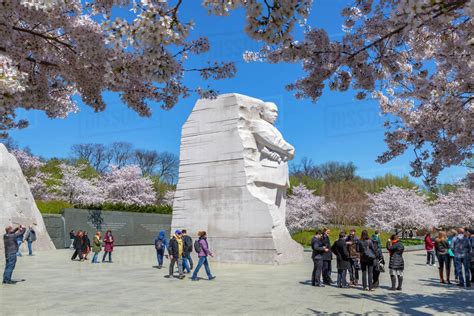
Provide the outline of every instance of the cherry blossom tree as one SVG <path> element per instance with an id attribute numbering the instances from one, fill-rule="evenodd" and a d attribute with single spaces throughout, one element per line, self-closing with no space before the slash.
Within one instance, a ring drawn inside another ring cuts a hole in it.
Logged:
<path id="1" fill-rule="evenodd" d="M 433 207 L 439 222 L 440 226 L 451 227 L 472 227 L 474 224 L 474 190 L 464 187 L 459 187 L 456 191 L 443 195 L 439 195 L 435 205 Z"/>
<path id="2" fill-rule="evenodd" d="M 315 195 L 302 184 L 301 184 L 292 188 L 292 193 L 287 200 L 287 207 L 286 224 L 290 232 L 293 233 L 305 230 L 313 229 L 322 224 L 327 223 L 327 214 L 333 209 L 333 205 L 325 202 L 325 198 Z"/>
<path id="3" fill-rule="evenodd" d="M 15 149 L 10 151 L 16 158 L 18 162 L 27 181 L 31 191 L 35 199 L 39 199 L 43 200 L 49 198 L 49 195 L 47 187 L 45 183 L 49 178 L 47 174 L 41 171 L 41 167 L 42 167 L 46 164 L 37 157 L 24 150 L 19 149 Z"/>
<path id="4" fill-rule="evenodd" d="M 203 53 L 209 50 L 209 41 L 205 37 L 194 40 L 187 40 L 193 25 L 193 21 L 181 21 L 179 17 L 182 0 L 171 1 L 151 0 L 125 0 L 115 1 L 97 0 L 89 2 L 78 0 L 10 0 L 0 2 L 0 135 L 5 136 L 10 128 L 26 127 L 27 122 L 23 120 L 16 121 L 16 112 L 18 108 L 42 110 L 51 118 L 63 118 L 79 109 L 72 96 L 79 95 L 83 102 L 98 111 L 104 110 L 106 105 L 102 97 L 104 91 L 120 92 L 122 101 L 142 116 L 151 116 L 148 100 L 158 102 L 165 110 L 173 107 L 180 97 L 186 97 L 194 90 L 204 97 L 213 97 L 217 92 L 207 87 L 188 87 L 182 84 L 185 72 L 198 72 L 203 79 L 222 79 L 235 75 L 234 63 L 211 61 L 203 67 L 190 67 L 185 65 L 190 55 Z M 134 17 L 130 19 L 112 18 L 112 10 L 131 9 Z"/>
<path id="5" fill-rule="evenodd" d="M 105 193 L 100 183 L 100 178 L 90 178 L 88 179 L 81 176 L 81 174 L 87 167 L 87 165 L 82 165 L 76 166 L 63 163 L 60 166 L 62 176 L 59 184 L 52 185 L 51 191 L 54 192 L 53 199 L 64 200 L 74 205 L 88 206 L 101 205 L 105 200 Z"/>
<path id="6" fill-rule="evenodd" d="M 432 207 L 428 203 L 427 198 L 415 189 L 406 189 L 394 186 L 391 186 L 384 189 L 382 192 L 369 195 L 369 210 L 367 213 L 366 222 L 367 226 L 388 231 L 398 228 L 402 230 L 416 228 L 429 228 L 436 227 L 438 222 Z"/>
<path id="7" fill-rule="evenodd" d="M 153 189 L 153 183 L 150 178 L 142 176 L 142 170 L 136 165 L 128 165 L 119 169 L 115 166 L 111 166 L 110 172 L 104 174 L 100 184 L 100 186 L 105 193 L 105 198 L 107 202 L 115 203 L 119 203 L 127 205 L 137 205 L 141 206 L 154 204 L 156 200 L 155 193 Z"/>
<path id="8" fill-rule="evenodd" d="M 343 27 L 345 34 L 341 40 L 333 41 L 324 29 L 306 26 L 304 38 L 299 41 L 294 39 L 287 30 L 277 40 L 273 37 L 279 25 L 270 13 L 263 28 L 249 28 L 259 36 L 254 36 L 268 43 L 258 52 L 247 52 L 243 57 L 250 61 L 262 60 L 272 63 L 287 62 L 302 62 L 306 76 L 287 86 L 289 90 L 295 91 L 297 98 L 308 98 L 317 101 L 327 84 L 331 90 L 346 91 L 351 87 L 359 91 L 355 97 L 360 100 L 370 96 L 379 101 L 381 112 L 387 116 L 385 140 L 389 149 L 376 159 L 383 164 L 410 149 L 414 149 L 415 157 L 411 164 L 413 177 L 423 176 L 426 184 L 430 186 L 435 184 L 436 178 L 444 168 L 459 164 L 473 156 L 474 96 L 474 64 L 473 60 L 474 44 L 474 0 L 385 0 L 381 1 L 361 0 L 341 11 L 345 21 Z M 275 9 L 291 13 L 293 5 L 301 1 L 266 1 L 268 13 Z M 262 11 L 255 8 L 250 13 L 249 22 Z M 281 19 L 291 20 L 284 14 L 278 14 Z M 285 23 L 290 29 L 295 24 Z M 228 1 L 234 4 L 241 1 Z M 216 4 L 222 1 L 217 1 L 210 1 Z"/>

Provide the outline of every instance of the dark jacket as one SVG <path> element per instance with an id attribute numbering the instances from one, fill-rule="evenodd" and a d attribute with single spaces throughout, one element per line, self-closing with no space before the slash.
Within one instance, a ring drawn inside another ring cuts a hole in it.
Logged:
<path id="1" fill-rule="evenodd" d="M 345 238 L 341 238 L 335 242 L 331 248 L 331 251 L 336 255 L 337 259 L 337 269 L 342 270 L 346 270 L 350 269 L 350 261 L 349 263 L 350 256 L 346 243 Z"/>
<path id="2" fill-rule="evenodd" d="M 168 247 L 168 252 L 170 256 L 172 256 L 177 259 L 179 256 L 178 242 L 175 236 L 174 236 L 170 239 Z"/>
<path id="3" fill-rule="evenodd" d="M 186 255 L 190 254 L 193 250 L 193 241 L 191 237 L 187 235 L 186 235 L 182 237 L 183 241 L 183 251 L 184 255 Z"/>
<path id="4" fill-rule="evenodd" d="M 359 240 L 357 244 L 357 251 L 361 254 L 360 257 L 360 261 L 367 264 L 373 264 L 375 259 L 378 256 L 376 255 L 377 251 L 372 240 L 368 239 L 369 240 Z M 375 257 L 371 259 L 368 255 L 371 251 Z"/>
<path id="5" fill-rule="evenodd" d="M 400 241 L 392 245 L 390 241 L 387 242 L 387 247 L 386 247 L 390 254 L 389 269 L 402 270 L 404 269 L 404 261 L 403 257 L 404 247 L 403 243 Z"/>
<path id="6" fill-rule="evenodd" d="M 372 240 L 374 247 L 375 251 L 376 259 L 384 265 L 385 263 L 383 255 L 382 248 L 380 242 L 379 243 L 380 238 L 376 239 L 373 238 Z"/>
<path id="7" fill-rule="evenodd" d="M 25 236 L 25 240 L 29 242 L 33 242 L 37 240 L 36 233 L 33 229 L 29 229 L 26 234 Z"/>
<path id="8" fill-rule="evenodd" d="M 449 243 L 445 240 L 441 241 L 437 239 L 435 241 L 435 246 L 436 254 L 439 255 L 447 255 L 449 250 Z"/>
<path id="9" fill-rule="evenodd" d="M 91 245 L 89 237 L 86 235 L 83 236 L 83 241 L 82 248 L 83 252 L 87 252 L 88 248 L 90 250 Z"/>
<path id="10" fill-rule="evenodd" d="M 331 249 L 331 244 L 329 236 L 323 234 L 322 236 L 322 240 L 323 244 L 326 248 Z M 332 252 L 330 251 L 323 253 L 323 260 L 327 260 L 328 261 L 332 260 Z"/>
<path id="11" fill-rule="evenodd" d="M 323 241 L 315 237 L 313 237 L 311 242 L 311 246 L 313 251 L 312 254 L 312 258 L 317 260 L 321 260 L 323 259 L 324 251 L 324 246 Z"/>
<path id="12" fill-rule="evenodd" d="M 83 237 L 75 236 L 74 242 L 73 245 L 74 249 L 79 250 L 81 250 L 82 252 L 83 246 L 83 241 L 84 243 Z"/>
<path id="13" fill-rule="evenodd" d="M 6 258 L 7 256 L 12 254 L 16 254 L 18 250 L 18 244 L 17 240 L 19 236 L 21 236 L 25 233 L 26 229 L 26 228 L 19 229 L 17 226 L 11 233 L 5 233 L 3 237 L 4 243 L 5 254 Z"/>
<path id="14" fill-rule="evenodd" d="M 358 239 L 356 236 L 350 237 L 352 236 L 349 236 L 346 238 L 346 242 L 351 242 L 351 244 L 347 246 L 350 256 L 351 259 L 358 259 L 360 258 L 360 254 L 357 250 L 357 247 Z"/>

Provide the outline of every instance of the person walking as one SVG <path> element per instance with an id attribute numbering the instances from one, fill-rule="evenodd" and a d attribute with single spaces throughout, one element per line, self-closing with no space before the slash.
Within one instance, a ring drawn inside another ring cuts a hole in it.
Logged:
<path id="1" fill-rule="evenodd" d="M 431 265 L 431 266 L 435 264 L 435 257 L 434 244 L 429 232 L 425 235 L 424 241 L 425 247 L 425 249 L 427 253 L 427 260 L 426 265 Z"/>
<path id="2" fill-rule="evenodd" d="M 193 242 L 192 238 L 188 235 L 187 234 L 187 230 L 183 228 L 182 232 L 183 246 L 183 268 L 185 271 L 185 273 L 190 273 L 193 268 L 193 261 L 191 257 L 191 253 L 193 249 Z"/>
<path id="3" fill-rule="evenodd" d="M 73 261 L 77 258 L 75 257 L 79 257 L 79 261 L 84 261 L 82 253 L 83 251 L 83 242 L 84 244 L 83 236 L 83 232 L 79 230 L 80 231 L 77 231 L 73 245 L 75 250 L 71 258 L 72 262 Z"/>
<path id="4" fill-rule="evenodd" d="M 92 252 L 94 253 L 93 256 L 91 263 L 93 264 L 95 263 L 99 263 L 97 259 L 98 259 L 98 256 L 102 249 L 101 231 L 97 231 L 93 239 L 92 244 Z"/>
<path id="5" fill-rule="evenodd" d="M 327 285 L 333 284 L 334 283 L 332 279 L 331 280 L 332 265 L 331 267 L 332 259 L 332 251 L 328 251 L 323 253 L 323 267 L 322 271 L 323 283 Z M 331 248 L 330 236 L 329 238 L 330 229 L 328 228 L 324 228 L 323 231 L 322 237 L 322 241 L 324 245 L 327 249 Z"/>
<path id="6" fill-rule="evenodd" d="M 14 229 L 11 225 L 5 226 L 5 233 L 3 237 L 5 256 L 6 261 L 5 266 L 3 277 L 3 284 L 14 284 L 18 282 L 12 280 L 12 276 L 16 263 L 17 259 L 18 243 L 17 241 L 19 236 L 21 236 L 26 232 L 26 228 L 21 225 Z"/>
<path id="7" fill-rule="evenodd" d="M 390 256 L 389 265 L 389 270 L 391 281 L 391 286 L 390 290 L 397 290 L 401 291 L 402 289 L 403 278 L 404 270 L 404 261 L 403 257 L 404 247 L 403 243 L 399 240 L 399 236 L 394 234 L 387 242 L 386 248 L 389 252 Z M 398 278 L 398 285 L 396 288 L 396 282 Z"/>
<path id="8" fill-rule="evenodd" d="M 459 228 L 457 231 L 458 235 L 453 238 L 451 247 L 454 253 L 454 259 L 455 267 L 459 281 L 459 287 L 465 287 L 463 286 L 469 287 L 471 286 L 470 271 L 471 247 L 469 232 L 465 232 L 464 228 Z M 462 272 L 464 267 L 464 273 Z"/>
<path id="9" fill-rule="evenodd" d="M 470 237 L 471 249 L 471 253 L 470 258 L 471 256 L 470 265 L 471 283 L 471 284 L 474 283 L 474 229 L 469 229 Z"/>
<path id="10" fill-rule="evenodd" d="M 37 239 L 36 233 L 33 227 L 33 225 L 29 225 L 29 228 L 26 234 L 25 235 L 25 239 L 27 243 L 29 256 L 32 256 L 33 254 L 32 247 L 33 241 L 34 243 Z"/>
<path id="11" fill-rule="evenodd" d="M 346 243 L 346 234 L 343 230 L 339 234 L 339 239 L 335 242 L 331 248 L 331 251 L 336 255 L 337 261 L 338 276 L 337 277 L 337 286 L 340 288 L 348 288 L 349 286 L 346 279 L 347 272 L 350 268 L 350 255 Z"/>
<path id="12" fill-rule="evenodd" d="M 88 258 L 87 257 L 91 249 L 91 243 L 89 238 L 88 235 L 87 231 L 84 231 L 83 234 L 83 247 L 82 252 L 83 250 L 83 256 L 84 260 L 88 260 Z"/>
<path id="13" fill-rule="evenodd" d="M 112 260 L 112 255 L 114 244 L 114 238 L 112 234 L 111 230 L 107 230 L 103 240 L 105 245 L 104 248 L 104 254 L 102 258 L 102 262 L 106 262 L 105 261 L 107 254 L 109 258 L 108 262 L 110 263 L 114 262 Z"/>
<path id="14" fill-rule="evenodd" d="M 346 239 L 347 246 L 350 256 L 350 260 L 349 260 L 351 268 L 349 270 L 350 282 L 350 286 L 357 286 L 359 278 L 360 262 L 360 254 L 357 250 L 358 239 L 356 235 L 356 231 L 353 229 L 351 229 L 349 235 Z"/>
<path id="15" fill-rule="evenodd" d="M 182 233 L 180 230 L 176 230 L 174 236 L 170 240 L 168 250 L 170 260 L 169 273 L 166 277 L 170 278 L 174 276 L 174 265 L 177 264 L 178 268 L 178 274 L 179 272 L 178 279 L 184 279 L 183 266 L 183 249 L 184 247 L 182 237 Z"/>
<path id="16" fill-rule="evenodd" d="M 209 246 L 207 240 L 207 232 L 203 231 L 198 232 L 199 239 L 195 243 L 195 250 L 198 254 L 199 260 L 197 265 L 192 275 L 192 281 L 198 281 L 199 279 L 197 276 L 202 265 L 204 265 L 207 276 L 210 281 L 216 278 L 216 277 L 212 275 L 210 269 L 207 257 L 209 256 L 213 257 L 213 253 L 210 251 Z"/>
<path id="17" fill-rule="evenodd" d="M 373 273 L 374 265 L 376 258 L 374 244 L 370 239 L 367 230 L 362 230 L 361 237 L 357 245 L 358 247 L 358 251 L 361 255 L 361 263 L 362 277 L 363 289 L 367 291 L 373 291 Z"/>
<path id="18" fill-rule="evenodd" d="M 373 235 L 371 239 L 374 246 L 375 254 L 376 258 L 375 259 L 373 271 L 373 287 L 374 289 L 379 287 L 379 281 L 380 273 L 384 271 L 384 267 L 385 263 L 382 250 L 381 242 L 378 233 Z"/>
<path id="19" fill-rule="evenodd" d="M 70 240 L 70 244 L 69 249 L 74 249 L 74 247 L 75 235 L 76 235 L 74 230 L 71 230 L 69 234 Z"/>
<path id="20" fill-rule="evenodd" d="M 441 283 L 445 283 L 445 276 L 446 276 L 446 283 L 451 284 L 450 279 L 450 273 L 451 265 L 449 251 L 449 244 L 447 240 L 447 235 L 445 231 L 440 231 L 437 238 L 435 240 L 435 250 L 437 258 L 439 265 L 439 277 Z M 444 267 L 446 270 L 446 275 L 444 276 Z"/>
<path id="21" fill-rule="evenodd" d="M 157 236 L 155 237 L 154 242 L 157 258 L 158 264 L 157 268 L 160 269 L 163 267 L 163 259 L 165 255 L 165 250 L 168 249 L 168 241 L 166 237 L 165 236 L 165 231 L 161 230 Z"/>

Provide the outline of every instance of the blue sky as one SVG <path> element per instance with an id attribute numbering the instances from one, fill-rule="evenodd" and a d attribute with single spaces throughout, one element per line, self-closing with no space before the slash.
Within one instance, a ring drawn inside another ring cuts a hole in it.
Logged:
<path id="1" fill-rule="evenodd" d="M 409 163 L 413 156 L 408 153 L 384 165 L 375 162 L 376 157 L 385 151 L 383 122 L 376 101 L 355 101 L 353 90 L 344 93 L 327 90 L 316 104 L 306 100 L 297 100 L 284 87 L 303 75 L 300 64 L 285 64 L 245 63 L 242 59 L 242 53 L 246 50 L 256 50 L 260 45 L 246 36 L 244 32 L 245 17 L 243 10 L 233 11 L 229 17 L 209 16 L 205 8 L 200 6 L 200 1 L 185 1 L 181 15 L 183 20 L 192 19 L 196 24 L 192 37 L 207 36 L 211 44 L 210 53 L 191 60 L 193 66 L 204 65 L 205 60 L 234 60 L 239 70 L 235 78 L 209 83 L 221 93 L 236 92 L 276 103 L 279 107 L 280 115 L 277 125 L 287 140 L 295 146 L 297 154 L 294 160 L 298 161 L 303 157 L 311 158 L 316 164 L 328 161 L 354 162 L 358 169 L 358 175 L 369 178 L 390 172 L 399 175 L 408 175 L 410 170 Z M 169 151 L 178 154 L 181 128 L 197 99 L 196 95 L 180 101 L 172 110 L 164 111 L 156 104 L 152 104 L 153 114 L 152 118 L 141 118 L 120 101 L 118 94 L 104 93 L 108 107 L 104 112 L 96 113 L 79 101 L 81 111 L 64 119 L 48 119 L 43 113 L 36 111 L 22 111 L 18 113 L 20 118 L 30 119 L 30 128 L 12 132 L 11 136 L 22 146 L 29 146 L 34 154 L 46 157 L 69 157 L 71 145 L 79 143 L 110 143 L 116 141 L 128 141 L 138 148 L 155 149 L 159 151 Z M 345 1 L 320 0 L 315 2 L 309 25 L 325 28 L 333 40 L 342 36 L 340 11 Z M 453 182 L 463 177 L 465 168 L 457 167 L 442 172 L 439 182 Z M 186 82 L 189 86 L 208 85 L 197 76 L 188 76 Z"/>

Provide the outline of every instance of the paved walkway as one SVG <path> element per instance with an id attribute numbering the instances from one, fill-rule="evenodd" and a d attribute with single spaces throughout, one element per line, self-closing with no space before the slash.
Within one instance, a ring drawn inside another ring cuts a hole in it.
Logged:
<path id="1" fill-rule="evenodd" d="M 389 277 L 387 272 L 381 275 L 381 288 L 374 292 L 365 292 L 359 289 L 339 289 L 335 287 L 316 288 L 308 285 L 312 266 L 309 253 L 305 253 L 305 262 L 296 265 L 276 266 L 260 266 L 221 264 L 211 263 L 211 269 L 218 278 L 212 281 L 202 280 L 193 283 L 187 278 L 183 280 L 162 278 L 168 269 L 159 270 L 151 267 L 156 264 L 153 246 L 117 247 L 113 254 L 114 263 L 93 265 L 88 262 L 70 262 L 72 251 L 60 250 L 38 253 L 34 257 L 20 257 L 13 278 L 27 280 L 16 285 L 0 285 L 0 315 L 57 315 L 74 314 L 97 315 L 168 315 L 196 314 L 207 315 L 353 315 L 408 314 L 412 315 L 451 314 L 474 314 L 474 290 L 441 285 L 437 280 L 437 268 L 424 266 L 425 252 L 405 253 L 406 267 L 404 289 L 402 293 L 388 291 Z M 2 260 L 0 267 L 3 272 L 4 264 Z"/>

